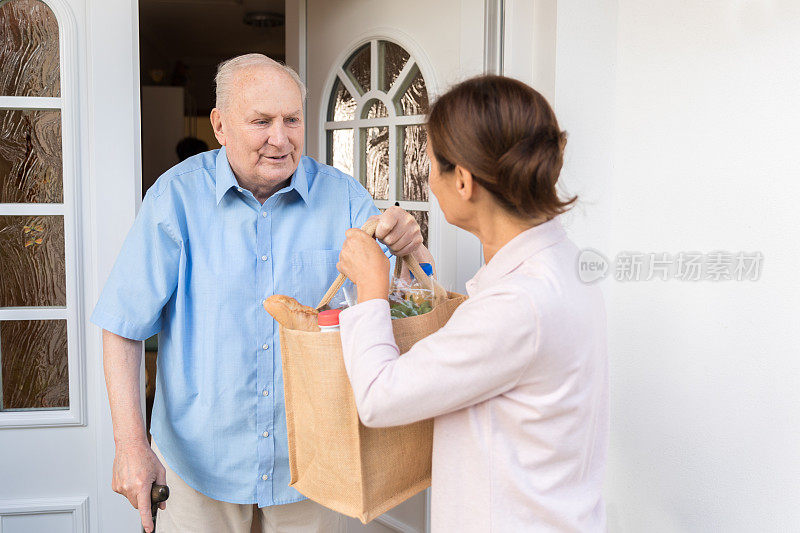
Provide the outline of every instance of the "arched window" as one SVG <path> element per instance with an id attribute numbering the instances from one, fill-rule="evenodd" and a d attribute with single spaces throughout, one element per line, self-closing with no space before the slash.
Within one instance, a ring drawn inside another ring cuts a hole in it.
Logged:
<path id="1" fill-rule="evenodd" d="M 428 183 L 429 163 L 426 152 L 426 134 L 424 124 L 429 105 L 428 92 L 425 81 L 416 60 L 403 47 L 389 40 L 374 39 L 356 48 L 343 64 L 337 66 L 328 101 L 325 126 L 327 163 L 355 177 L 367 188 L 379 208 L 384 209 L 392 205 L 399 205 L 413 214 L 420 224 L 427 246 L 429 213 Z"/>
<path id="2" fill-rule="evenodd" d="M 0 0 L 0 273 L 0 426 L 82 424 L 82 398 L 78 343 L 77 238 L 77 210 L 75 194 L 75 137 L 73 105 L 75 96 L 64 70 L 74 71 L 74 52 L 65 45 L 58 18 L 48 3 L 40 0 Z"/>

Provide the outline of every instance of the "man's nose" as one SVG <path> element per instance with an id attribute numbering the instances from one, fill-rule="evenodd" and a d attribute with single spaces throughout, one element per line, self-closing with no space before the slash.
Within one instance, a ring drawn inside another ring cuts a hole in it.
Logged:
<path id="1" fill-rule="evenodd" d="M 270 145 L 281 148 L 285 146 L 288 142 L 288 134 L 286 126 L 284 125 L 282 121 L 275 121 L 270 127 L 268 131 L 269 135 L 267 141 Z"/>

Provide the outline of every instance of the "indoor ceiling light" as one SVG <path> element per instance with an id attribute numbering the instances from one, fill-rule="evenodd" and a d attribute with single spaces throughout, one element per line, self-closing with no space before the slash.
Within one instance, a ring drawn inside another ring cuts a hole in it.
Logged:
<path id="1" fill-rule="evenodd" d="M 245 13 L 243 20 L 244 23 L 251 26 L 259 28 L 272 28 L 282 26 L 284 25 L 284 15 L 280 13 L 261 11 L 250 11 Z"/>

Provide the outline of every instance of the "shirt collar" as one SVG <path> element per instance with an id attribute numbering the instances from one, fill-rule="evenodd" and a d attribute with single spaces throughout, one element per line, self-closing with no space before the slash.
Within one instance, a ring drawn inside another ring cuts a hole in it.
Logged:
<path id="1" fill-rule="evenodd" d="M 547 248 L 566 238 L 566 233 L 558 217 L 524 231 L 503 246 L 495 255 L 489 263 L 485 264 L 467 284 L 467 288 L 470 295 L 486 287 L 490 286 L 514 270 L 526 260 Z"/>
<path id="2" fill-rule="evenodd" d="M 302 156 L 299 164 L 291 179 L 289 186 L 285 190 L 290 190 L 294 189 L 300 196 L 307 205 L 309 205 L 308 184 L 308 172 L 306 168 L 306 156 Z"/>
<path id="3" fill-rule="evenodd" d="M 216 201 L 218 205 L 226 193 L 231 188 L 238 188 L 239 184 L 233 172 L 227 157 L 224 145 L 218 152 L 216 162 Z M 307 157 L 303 156 L 298 167 L 292 176 L 289 185 L 278 191 L 274 194 L 285 193 L 292 190 L 296 191 L 307 205 L 309 203 L 308 192 L 308 178 L 307 171 L 304 164 Z"/>
<path id="4" fill-rule="evenodd" d="M 216 202 L 219 204 L 224 195 L 230 188 L 239 186 L 228 160 L 225 147 L 224 146 L 218 151 L 216 162 Z"/>

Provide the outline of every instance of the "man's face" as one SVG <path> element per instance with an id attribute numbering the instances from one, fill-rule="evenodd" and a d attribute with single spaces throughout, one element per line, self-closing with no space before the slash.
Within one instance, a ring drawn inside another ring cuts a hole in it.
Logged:
<path id="1" fill-rule="evenodd" d="M 290 177 L 298 167 L 304 143 L 304 128 L 303 105 L 299 88 L 289 75 L 277 68 L 255 67 L 238 72 L 232 83 L 230 97 L 225 108 L 212 110 L 212 120 L 217 138 L 226 148 L 228 160 L 236 176 L 246 183 L 256 183 L 269 186 L 276 186 Z"/>

